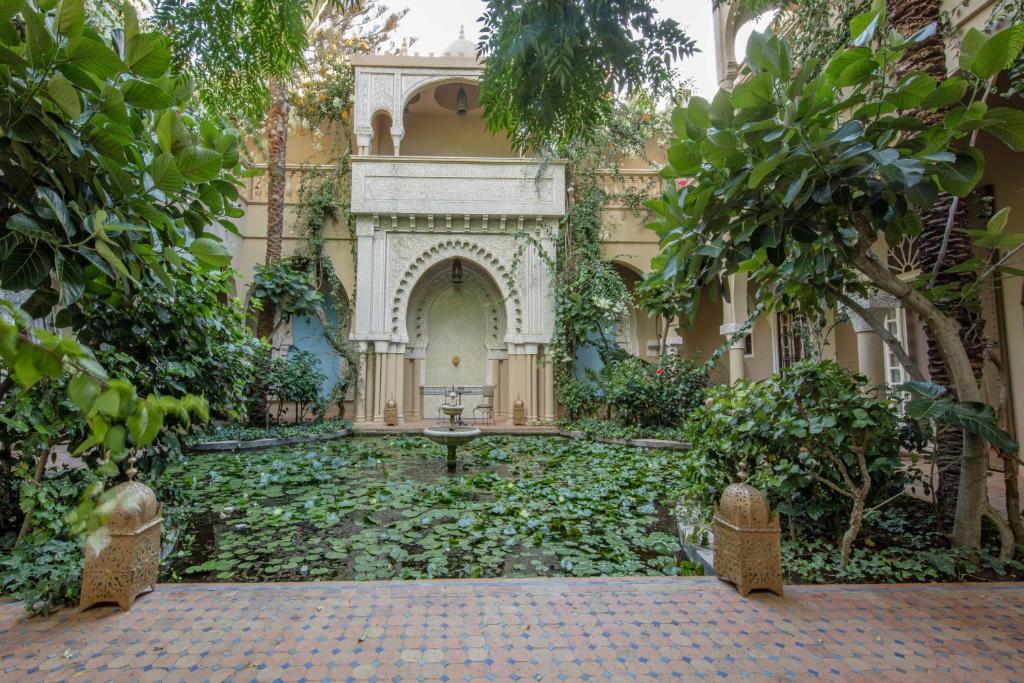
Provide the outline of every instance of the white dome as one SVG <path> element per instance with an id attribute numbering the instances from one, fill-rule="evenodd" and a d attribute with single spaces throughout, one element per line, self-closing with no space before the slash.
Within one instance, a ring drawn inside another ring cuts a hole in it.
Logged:
<path id="1" fill-rule="evenodd" d="M 443 56 L 476 56 L 476 45 L 465 38 L 464 27 L 460 27 L 459 35 L 458 39 L 449 44 L 442 53 Z"/>

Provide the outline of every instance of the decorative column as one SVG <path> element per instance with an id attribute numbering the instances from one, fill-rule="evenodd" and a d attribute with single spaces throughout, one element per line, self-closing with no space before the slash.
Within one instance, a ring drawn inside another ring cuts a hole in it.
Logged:
<path id="1" fill-rule="evenodd" d="M 376 370 L 376 388 L 374 399 L 373 420 L 378 423 L 384 421 L 384 411 L 387 401 L 393 398 L 396 402 L 399 422 L 404 422 L 405 401 L 404 390 L 404 383 L 405 345 L 381 341 L 377 341 L 375 345 L 379 361 Z"/>
<path id="2" fill-rule="evenodd" d="M 553 421 L 556 417 L 556 408 L 554 394 L 554 367 L 550 356 L 545 349 L 545 353 L 543 357 L 542 371 L 543 408 L 542 419 L 548 421 Z"/>
<path id="3" fill-rule="evenodd" d="M 393 156 L 400 156 L 400 146 L 402 139 L 404 136 L 404 127 L 400 126 L 393 126 L 390 130 L 393 143 Z"/>
<path id="4" fill-rule="evenodd" d="M 850 309 L 846 309 L 856 335 L 858 362 L 858 370 L 867 377 L 870 386 L 888 384 L 888 379 L 885 370 L 885 343 L 864 318 Z M 887 312 L 896 306 L 896 301 L 888 295 L 875 295 L 866 300 L 862 299 L 857 302 L 868 311 L 881 324 Z"/>
<path id="5" fill-rule="evenodd" d="M 543 396 L 541 388 L 541 383 L 538 379 L 538 344 L 525 343 L 523 344 L 511 344 L 509 350 L 509 388 L 506 405 L 510 407 L 517 398 L 521 398 L 525 405 L 525 415 L 528 420 L 535 420 L 539 418 Z"/>
<path id="6" fill-rule="evenodd" d="M 746 374 L 744 361 L 745 351 L 744 335 L 737 336 L 742 329 L 748 317 L 747 294 L 747 279 L 745 274 L 740 273 L 728 276 L 728 283 L 730 298 L 729 302 L 723 299 L 723 323 L 720 328 L 720 334 L 727 338 L 732 340 L 728 353 L 730 383 L 734 383 L 744 378 Z"/>

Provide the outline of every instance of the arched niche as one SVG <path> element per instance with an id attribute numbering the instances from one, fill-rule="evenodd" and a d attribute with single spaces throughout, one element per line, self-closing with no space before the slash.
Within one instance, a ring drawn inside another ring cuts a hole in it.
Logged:
<path id="1" fill-rule="evenodd" d="M 432 417 L 443 400 L 443 387 L 454 385 L 468 388 L 462 402 L 470 413 L 479 400 L 481 385 L 498 383 L 491 362 L 502 356 L 505 349 L 506 307 L 499 286 L 480 264 L 457 257 L 450 257 L 435 263 L 418 278 L 409 297 L 406 325 L 409 333 L 408 349 L 411 356 L 420 360 L 419 375 L 411 385 L 423 392 L 423 417 Z M 452 362 L 457 356 L 458 364 Z"/>
<path id="2" fill-rule="evenodd" d="M 400 338 L 411 339 L 412 333 L 409 324 L 410 301 L 423 280 L 426 273 L 439 272 L 440 264 L 459 258 L 464 267 L 468 265 L 486 274 L 492 284 L 497 288 L 498 298 L 502 303 L 503 334 L 499 341 L 507 341 L 506 336 L 522 334 L 524 314 L 522 300 L 512 273 L 499 257 L 490 250 L 474 240 L 452 237 L 437 242 L 411 260 L 400 277 L 392 297 L 391 310 L 391 333 Z"/>
<path id="3" fill-rule="evenodd" d="M 393 124 L 391 116 L 388 112 L 382 110 L 375 113 L 371 120 L 371 125 L 373 130 L 371 154 L 382 155 L 388 156 L 394 154 L 394 145 L 391 130 Z"/>

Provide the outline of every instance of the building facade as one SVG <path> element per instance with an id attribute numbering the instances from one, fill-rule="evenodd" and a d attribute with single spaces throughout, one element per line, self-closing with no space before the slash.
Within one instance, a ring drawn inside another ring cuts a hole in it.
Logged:
<path id="1" fill-rule="evenodd" d="M 553 265 L 561 221 L 572 198 L 564 164 L 519 156 L 504 137 L 487 132 L 478 103 L 480 71 L 474 45 L 460 37 L 440 55 L 368 55 L 355 57 L 355 105 L 352 113 L 351 208 L 354 230 L 337 223 L 325 227 L 326 249 L 353 305 L 350 337 L 359 347 L 358 387 L 347 404 L 355 421 L 382 422 L 386 403 L 396 401 L 400 421 L 433 420 L 449 387 L 459 387 L 468 415 L 492 386 L 495 421 L 511 420 L 512 402 L 522 399 L 528 420 L 552 420 L 559 414 L 548 345 L 554 331 Z M 837 310 L 834 325 L 810 339 L 797 317 L 782 311 L 759 316 L 746 337 L 738 337 L 711 373 L 716 382 L 763 377 L 814 352 L 867 375 L 872 382 L 894 384 L 905 380 L 903 369 L 873 330 L 855 315 Z M 695 324 L 684 329 L 635 308 L 618 323 L 615 340 L 632 354 L 651 359 L 658 354 L 664 325 L 670 324 L 669 350 L 706 360 L 741 328 L 754 308 L 756 292 L 741 276 L 733 276 L 730 302 L 704 302 Z M 632 290 L 658 251 L 657 236 L 643 226 L 651 217 L 612 200 L 602 211 L 603 251 Z M 265 178 L 254 178 L 242 196 L 248 208 L 236 235 L 227 236 L 243 278 L 239 291 L 244 292 L 265 251 Z M 1024 180 L 1019 172 L 1021 156 L 982 141 L 989 160 L 987 178 L 996 208 L 1011 206 L 1012 230 L 1024 230 Z M 1024 424 L 1024 344 L 996 344 L 1008 370 L 1009 390 L 1001 392 L 997 374 L 986 378 L 993 402 L 1004 404 L 1005 424 L 1017 433 Z M 303 174 L 327 162 L 330 132 L 293 129 L 289 140 L 288 201 L 292 221 Z M 993 340 L 1012 339 L 1022 333 L 1020 278 L 1004 278 L 986 297 L 987 332 Z M 725 4 L 715 13 L 716 56 L 721 84 L 729 88 L 741 72 L 735 54 L 736 35 L 750 18 Z M 921 325 L 883 296 L 864 303 L 884 318 L 887 328 L 902 340 L 912 357 L 921 359 L 926 350 Z M 280 353 L 299 348 L 320 354 L 329 374 L 340 371 L 318 339 L 317 321 L 299 319 L 284 328 L 273 342 Z M 629 159 L 606 178 L 613 195 L 623 195 L 623 185 L 645 191 L 658 192 L 658 157 L 653 164 Z M 912 243 L 888 249 L 891 268 L 911 275 L 917 267 Z M 983 20 L 987 3 L 982 3 L 968 16 L 957 15 L 958 30 Z M 286 251 L 298 244 L 293 229 L 286 226 Z"/>

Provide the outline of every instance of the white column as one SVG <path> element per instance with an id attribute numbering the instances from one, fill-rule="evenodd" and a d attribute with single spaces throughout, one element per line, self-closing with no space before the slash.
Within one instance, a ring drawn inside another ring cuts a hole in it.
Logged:
<path id="1" fill-rule="evenodd" d="M 744 358 L 745 354 L 744 336 L 736 336 L 743 327 L 748 317 L 747 294 L 747 281 L 746 274 L 735 274 L 728 277 L 729 297 L 727 302 L 723 297 L 723 324 L 720 328 L 720 334 L 727 338 L 736 337 L 732 341 L 728 352 L 729 374 L 731 384 L 746 377 Z"/>
<path id="2" fill-rule="evenodd" d="M 885 373 L 884 355 L 885 351 L 883 340 L 863 318 L 852 311 L 847 311 L 856 335 L 858 366 L 859 372 L 867 377 L 870 387 L 888 383 Z"/>

